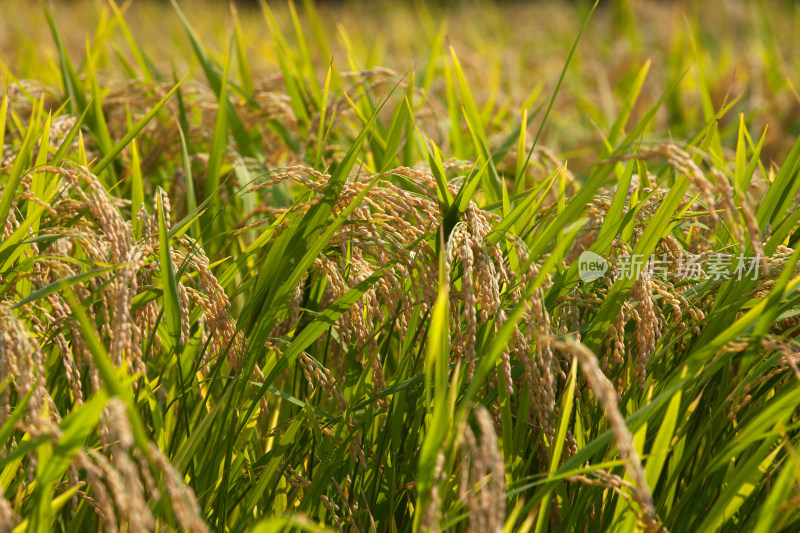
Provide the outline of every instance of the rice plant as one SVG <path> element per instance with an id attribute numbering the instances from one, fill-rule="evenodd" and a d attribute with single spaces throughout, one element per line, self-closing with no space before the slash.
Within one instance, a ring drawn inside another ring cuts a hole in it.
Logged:
<path id="1" fill-rule="evenodd" d="M 800 526 L 799 252 L 800 146 L 796 5 L 789 3 L 664 4 L 398 5 L 231 4 L 97 0 L 62 5 L 0 6 L 0 221 L 0 530 L 5 531 L 674 531 L 796 531 Z"/>

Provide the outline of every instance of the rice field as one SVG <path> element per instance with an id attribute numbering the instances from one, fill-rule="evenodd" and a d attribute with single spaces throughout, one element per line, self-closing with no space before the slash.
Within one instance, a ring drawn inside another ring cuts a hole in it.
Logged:
<path id="1" fill-rule="evenodd" d="M 343 532 L 796 531 L 800 528 L 800 95 L 800 9 L 792 2 L 458 3 L 172 2 L 87 0 L 0 6 L 0 532 L 337 531 Z"/>

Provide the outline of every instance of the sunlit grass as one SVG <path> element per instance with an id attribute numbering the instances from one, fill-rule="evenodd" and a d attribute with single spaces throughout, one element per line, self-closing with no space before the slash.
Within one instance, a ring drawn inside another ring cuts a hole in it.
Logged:
<path id="1" fill-rule="evenodd" d="M 96 2 L 70 7 L 25 6 L 16 18 L 0 17 L 0 73 L 6 81 L 0 102 L 0 525 L 2 531 L 271 531 L 280 529 L 362 531 L 645 531 L 797 530 L 800 477 L 797 232 L 800 171 L 796 44 L 797 8 L 788 3 L 724 4 L 724 9 L 655 4 L 639 6 L 515 5 L 313 7 L 313 3 L 242 6 Z M 589 258 L 603 271 L 586 277 Z"/>

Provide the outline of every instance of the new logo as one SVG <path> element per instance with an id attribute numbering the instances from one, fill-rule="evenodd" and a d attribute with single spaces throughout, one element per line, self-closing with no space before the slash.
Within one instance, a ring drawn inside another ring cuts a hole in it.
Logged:
<path id="1" fill-rule="evenodd" d="M 588 283 L 603 277 L 606 273 L 609 267 L 608 263 L 604 258 L 597 254 L 588 250 L 581 253 L 579 260 L 579 276 L 582 281 Z"/>

